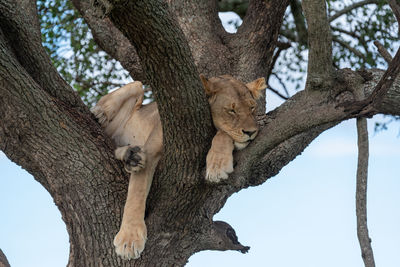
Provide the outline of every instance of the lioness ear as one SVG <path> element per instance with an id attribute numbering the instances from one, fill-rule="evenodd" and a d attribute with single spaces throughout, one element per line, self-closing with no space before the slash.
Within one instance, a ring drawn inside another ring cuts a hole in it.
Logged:
<path id="1" fill-rule="evenodd" d="M 212 85 L 210 81 L 202 74 L 200 74 L 200 78 L 202 82 L 205 92 L 207 96 L 208 97 L 213 95 Z"/>
<path id="2" fill-rule="evenodd" d="M 258 99 L 260 96 L 260 91 L 266 89 L 267 85 L 266 86 L 266 82 L 264 78 L 259 78 L 251 82 L 246 84 L 246 85 L 251 92 L 255 99 Z"/>

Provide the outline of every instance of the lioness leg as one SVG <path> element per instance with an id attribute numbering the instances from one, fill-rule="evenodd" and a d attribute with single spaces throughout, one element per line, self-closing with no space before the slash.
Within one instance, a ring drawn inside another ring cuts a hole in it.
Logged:
<path id="1" fill-rule="evenodd" d="M 116 248 L 116 253 L 125 259 L 135 259 L 139 257 L 144 248 L 147 237 L 147 231 L 144 219 L 146 200 L 152 178 L 153 172 L 151 167 L 147 166 L 148 167 L 139 172 L 131 173 L 128 190 L 128 194 L 124 210 L 123 218 L 120 229 L 114 240 L 114 245 Z"/>
<path id="2" fill-rule="evenodd" d="M 233 172 L 233 157 L 232 153 L 234 148 L 234 143 L 231 137 L 226 133 L 219 130 L 212 140 L 212 145 L 207 155 L 206 162 L 206 180 L 210 182 L 216 183 L 228 178 L 228 174 Z"/>
<path id="3" fill-rule="evenodd" d="M 147 237 L 147 229 L 144 220 L 146 201 L 147 196 L 149 192 L 155 169 L 161 156 L 162 146 L 162 135 L 161 124 L 156 126 L 146 142 L 143 149 L 146 153 L 147 161 L 144 168 L 136 172 L 131 172 L 126 203 L 124 209 L 123 217 L 120 229 L 114 240 L 114 245 L 116 248 L 116 253 L 126 259 L 137 258 L 139 257 L 144 248 Z M 136 150 L 134 146 L 124 150 L 129 154 L 132 150 Z M 121 158 L 130 158 L 125 155 Z"/>
<path id="4" fill-rule="evenodd" d="M 96 116 L 101 125 L 106 128 L 106 133 L 110 135 L 128 119 L 133 111 L 141 106 L 143 99 L 144 93 L 141 82 L 135 81 L 124 86 L 102 97 L 96 105 L 91 109 L 92 113 Z"/>

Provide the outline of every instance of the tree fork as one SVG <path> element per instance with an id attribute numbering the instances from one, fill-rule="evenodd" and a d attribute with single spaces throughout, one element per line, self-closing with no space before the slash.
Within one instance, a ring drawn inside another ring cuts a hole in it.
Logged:
<path id="1" fill-rule="evenodd" d="M 71 87 L 58 85 L 62 82 L 55 80 L 46 87 L 40 85 L 41 75 L 36 76 L 24 68 L 23 57 L 16 57 L 7 40 L 19 32 L 8 30 L 1 40 L 0 59 L 0 116 L 0 148 L 10 158 L 33 174 L 52 195 L 63 216 L 71 241 L 70 266 L 144 266 L 183 265 L 194 252 L 206 249 L 246 249 L 233 246 L 238 245 L 230 227 L 220 222 L 213 222 L 212 217 L 222 207 L 229 196 L 243 188 L 259 184 L 275 174 L 298 155 L 319 133 L 350 116 L 336 104 L 353 97 L 351 86 L 334 89 L 331 94 L 324 92 L 300 93 L 291 98 L 283 105 L 263 118 L 264 126 L 254 143 L 245 150 L 235 154 L 238 164 L 226 184 L 210 185 L 204 183 L 204 158 L 199 157 L 196 166 L 170 164 L 161 161 L 148 204 L 149 241 L 142 257 L 136 261 L 122 261 L 113 253 L 112 239 L 118 228 L 127 187 L 127 180 L 121 165 L 113 158 L 112 145 L 85 107 L 82 111 L 75 109 L 72 102 L 62 100 L 62 93 L 73 93 Z M 197 74 L 193 66 L 183 66 L 187 70 L 177 69 L 184 73 L 173 80 L 165 79 L 175 74 L 157 73 L 148 62 L 156 83 L 164 83 L 158 92 L 161 97 L 165 91 L 165 98 L 159 97 L 161 106 L 177 95 L 179 101 L 202 99 L 202 90 L 196 82 Z M 399 86 L 392 86 L 384 96 L 378 112 L 400 115 L 400 92 Z M 195 149 L 198 156 L 205 151 L 212 135 L 211 119 L 195 115 L 195 120 L 202 120 L 205 131 L 200 132 L 201 140 L 207 140 Z M 382 75 L 382 71 L 370 71 L 372 79 L 363 83 L 364 89 L 370 93 Z M 269 36 L 262 35 L 260 39 L 273 46 L 275 33 L 272 28 L 252 28 L 261 30 Z M 277 1 L 269 1 L 277 5 L 267 9 L 253 9 L 261 14 L 265 10 L 275 15 L 285 9 Z M 194 139 L 198 144 L 195 127 L 189 125 L 179 136 L 188 134 L 185 140 Z M 44 90 L 53 86 L 60 86 L 60 98 Z M 353 79 L 351 71 L 340 71 L 345 78 L 341 82 Z M 202 112 L 209 106 L 199 101 L 196 111 Z M 149 61 L 168 55 L 153 54 L 148 51 Z M 243 77 L 254 75 L 252 67 L 243 71 Z M 22 28 L 27 26 L 19 15 L 14 18 Z M 2 21 L 8 19 L 2 9 L 4 1 L 0 5 L 0 14 Z M 113 16 L 129 16 L 124 13 L 119 14 L 107 5 Z M 252 27 L 249 16 L 242 32 Z M 180 142 L 179 138 L 172 136 L 170 147 L 174 146 L 173 142 Z M 183 155 L 171 150 L 172 159 Z M 141 44 L 142 56 L 146 56 L 146 46 Z M 218 238 L 224 239 L 225 245 L 218 247 Z M 36 43 L 32 43 L 31 52 L 35 53 Z M 267 23 L 279 22 L 280 18 L 272 19 Z M 186 112 L 184 108 L 171 112 Z M 186 65 L 187 58 L 178 64 Z M 166 113 L 172 107 L 165 105 Z M 184 158 L 189 162 L 196 159 Z M 141 38 L 148 38 L 143 32 Z M 270 36 L 268 29 L 274 32 Z M 182 117 L 172 122 L 177 123 Z M 190 88 L 183 87 L 188 83 Z M 172 115 L 168 119 L 175 120 Z M 252 34 L 250 29 L 246 34 Z M 118 21 L 123 22 L 126 17 Z"/>

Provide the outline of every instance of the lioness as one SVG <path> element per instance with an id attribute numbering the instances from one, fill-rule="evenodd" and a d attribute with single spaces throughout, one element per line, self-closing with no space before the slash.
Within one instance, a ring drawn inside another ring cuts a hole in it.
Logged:
<path id="1" fill-rule="evenodd" d="M 120 229 L 115 237 L 114 242 L 116 253 L 126 259 L 138 258 L 144 249 L 147 236 L 147 231 L 144 219 L 146 199 L 149 191 L 155 169 L 161 156 L 162 148 L 162 127 L 156 102 L 146 105 L 142 105 L 144 94 L 141 82 L 135 81 L 101 98 L 92 111 L 104 128 L 106 133 L 113 138 L 118 148 L 114 151 L 116 158 L 122 161 L 127 172 L 131 173 L 127 197 Z M 202 75 L 200 77 L 210 105 L 213 121 L 217 131 L 206 159 L 206 180 L 215 183 L 227 178 L 229 173 L 233 172 L 233 159 L 232 152 L 234 148 L 241 149 L 247 146 L 256 136 L 259 130 L 253 114 L 256 107 L 256 100 L 260 94 L 260 90 L 266 89 L 265 78 L 260 78 L 250 83 L 245 84 L 229 75 L 220 76 L 208 79 Z"/>

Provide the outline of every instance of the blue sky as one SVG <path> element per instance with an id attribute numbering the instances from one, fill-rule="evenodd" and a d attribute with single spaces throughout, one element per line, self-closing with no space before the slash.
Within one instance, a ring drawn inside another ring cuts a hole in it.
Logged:
<path id="1" fill-rule="evenodd" d="M 322 134 L 297 158 L 282 170 L 279 174 L 260 186 L 244 190 L 232 196 L 215 219 L 227 221 L 234 227 L 241 243 L 252 247 L 247 255 L 237 252 L 200 252 L 191 257 L 187 266 L 193 267 L 208 266 L 237 266 L 312 267 L 347 266 L 352 267 L 363 266 L 356 236 L 355 197 L 355 180 L 357 153 L 355 120 L 349 120 Z M 0 248 L 4 251 L 13 267 L 45 267 L 66 266 L 69 250 L 68 236 L 60 214 L 47 191 L 26 172 L 0 154 Z M 386 131 L 375 134 L 373 130 L 373 121 L 369 120 L 370 136 L 370 160 L 368 194 L 368 220 L 377 266 L 388 267 L 400 267 L 398 255 L 400 248 L 400 166 L 399 162 L 400 154 L 399 124 L 394 124 Z M 379 117 L 372 120 L 383 120 Z M 274 96 L 267 97 L 273 100 Z"/>
<path id="2" fill-rule="evenodd" d="M 194 267 L 240 266 L 307 267 L 354 267 L 363 266 L 356 234 L 355 199 L 355 179 L 357 155 L 355 120 L 349 120 L 322 134 L 297 158 L 286 167 L 276 176 L 260 186 L 244 190 L 232 196 L 220 213 L 215 216 L 215 220 L 225 220 L 234 227 L 241 243 L 252 247 L 247 255 L 237 252 L 200 252 L 191 257 L 187 266 Z M 0 151 L 0 247 L 5 253 L 13 267 L 49 267 L 66 266 L 68 259 L 69 248 L 68 235 L 60 214 L 47 191 L 26 172 L 11 162 Z M 377 266 L 384 267 L 400 267 L 398 254 L 400 250 L 400 138 L 398 137 L 400 125 L 393 123 L 387 131 L 375 134 L 373 130 L 374 121 L 384 120 L 380 115 L 369 121 L 370 143 L 370 158 L 368 196 L 368 220 Z M 267 98 L 269 111 L 282 102 L 276 97 L 268 92 Z"/>

